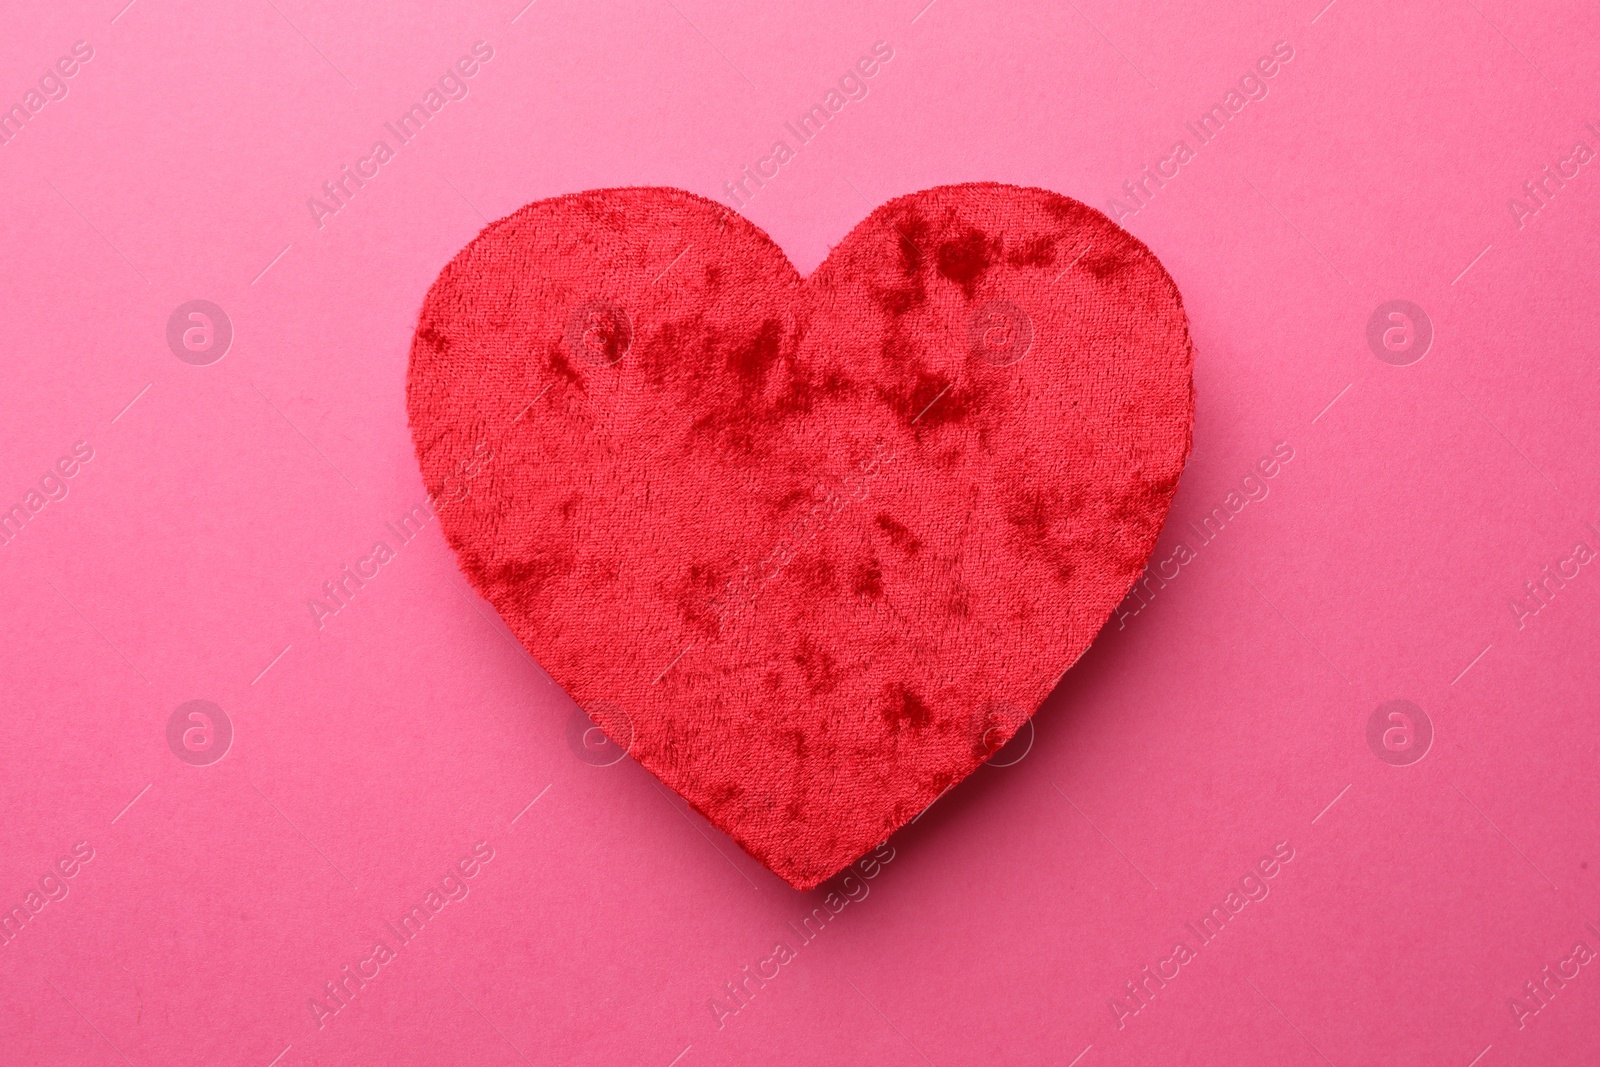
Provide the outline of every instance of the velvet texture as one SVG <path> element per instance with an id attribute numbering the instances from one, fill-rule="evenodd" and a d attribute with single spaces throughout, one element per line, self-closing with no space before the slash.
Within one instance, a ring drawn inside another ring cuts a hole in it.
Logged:
<path id="1" fill-rule="evenodd" d="M 1092 208 L 1043 190 L 979 183 L 931 189 L 885 203 L 848 235 L 810 278 L 802 278 L 767 235 L 725 207 L 673 188 L 605 189 L 534 203 L 487 228 L 444 269 L 426 299 L 412 346 L 407 405 L 423 476 L 464 572 L 540 664 L 620 746 L 797 889 L 815 886 L 906 823 L 1010 739 L 1084 650 L 1145 566 L 1191 447 L 1192 348 L 1177 289 L 1149 250 Z"/>

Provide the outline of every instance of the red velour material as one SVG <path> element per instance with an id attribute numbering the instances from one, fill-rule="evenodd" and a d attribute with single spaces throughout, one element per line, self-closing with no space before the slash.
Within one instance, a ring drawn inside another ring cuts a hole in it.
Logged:
<path id="1" fill-rule="evenodd" d="M 799 889 L 813 887 L 874 846 L 971 772 L 1019 728 L 1082 653 L 1143 568 L 1172 500 L 1192 440 L 1192 342 L 1173 280 L 1141 243 L 1088 206 L 1043 190 L 974 183 L 933 189 L 889 201 L 853 230 L 806 279 L 763 232 L 723 206 L 673 188 L 599 190 L 533 203 L 487 228 L 444 269 L 425 300 L 412 346 L 407 405 L 424 480 L 464 572 L 533 656 L 614 741 L 777 874 Z"/>

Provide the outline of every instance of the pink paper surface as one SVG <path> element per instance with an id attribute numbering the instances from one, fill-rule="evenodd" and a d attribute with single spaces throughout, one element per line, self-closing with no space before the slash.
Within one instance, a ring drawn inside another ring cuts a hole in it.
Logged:
<path id="1" fill-rule="evenodd" d="M 708 3 L 194 4 L 115 0 L 18 9 L 1 41 L 0 186 L 5 388 L 0 389 L 0 508 L 23 507 L 0 548 L 4 776 L 0 780 L 0 1064 L 1079 1064 L 1573 1064 L 1591 1059 L 1600 1031 L 1596 657 L 1600 650 L 1600 391 L 1593 370 L 1600 164 L 1600 15 L 1582 5 L 1309 3 L 982 5 L 969 0 L 721 6 Z M 487 222 L 533 200 L 587 188 L 664 183 L 718 198 L 783 139 L 795 155 L 736 205 L 808 271 L 877 203 L 940 183 L 992 180 L 1047 187 L 1113 213 L 1160 257 L 1182 289 L 1197 343 L 1197 444 L 1141 598 L 1131 598 L 1016 743 L 891 840 L 877 863 L 812 895 L 792 892 L 629 760 L 587 745 L 577 711 L 466 586 L 434 522 L 395 532 L 425 497 L 404 420 L 402 383 L 417 307 L 439 268 Z M 787 130 L 880 42 L 894 52 L 807 144 Z M 307 603 L 382 540 L 394 556 L 322 625 Z M 388 128 L 433 88 L 441 105 L 405 143 Z"/>

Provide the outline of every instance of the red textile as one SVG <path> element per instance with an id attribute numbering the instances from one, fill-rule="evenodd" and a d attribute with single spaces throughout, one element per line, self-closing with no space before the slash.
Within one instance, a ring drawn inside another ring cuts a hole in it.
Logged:
<path id="1" fill-rule="evenodd" d="M 426 299 L 412 346 L 407 405 L 422 472 L 463 570 L 541 665 L 621 746 L 769 868 L 799 889 L 814 886 L 881 841 L 974 769 L 1020 727 L 1090 643 L 1151 553 L 1191 445 L 1192 349 L 1178 290 L 1151 252 L 1092 208 L 1044 190 L 976 183 L 931 189 L 883 204 L 844 239 L 810 278 L 802 278 L 768 236 L 722 205 L 667 187 L 599 190 L 533 203 L 487 228 L 444 269 Z"/>

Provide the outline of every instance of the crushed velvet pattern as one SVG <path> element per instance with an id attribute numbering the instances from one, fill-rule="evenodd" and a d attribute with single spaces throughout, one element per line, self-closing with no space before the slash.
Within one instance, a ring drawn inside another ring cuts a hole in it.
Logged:
<path id="1" fill-rule="evenodd" d="M 488 227 L 443 270 L 424 302 L 411 350 L 407 406 L 422 473 L 463 571 L 535 658 L 613 740 L 795 888 L 813 887 L 886 838 L 982 763 L 1022 725 L 1092 641 L 1151 553 L 1191 446 L 1193 349 L 1177 289 L 1142 243 L 1084 204 L 1043 190 L 974 183 L 931 189 L 884 203 L 804 279 L 767 235 L 725 207 L 675 188 L 596 190 L 534 203 Z"/>

